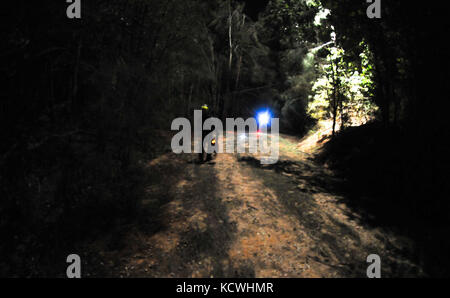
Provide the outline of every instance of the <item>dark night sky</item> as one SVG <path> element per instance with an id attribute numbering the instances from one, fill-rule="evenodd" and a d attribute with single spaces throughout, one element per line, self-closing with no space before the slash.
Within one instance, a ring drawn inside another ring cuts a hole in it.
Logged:
<path id="1" fill-rule="evenodd" d="M 240 1 L 245 3 L 245 14 L 247 14 L 251 19 L 256 20 L 258 16 L 258 14 L 262 12 L 268 4 L 269 0 L 240 0 Z"/>

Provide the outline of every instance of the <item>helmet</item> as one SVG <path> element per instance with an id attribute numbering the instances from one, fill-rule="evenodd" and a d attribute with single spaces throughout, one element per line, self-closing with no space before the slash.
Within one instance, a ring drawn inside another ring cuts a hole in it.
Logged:
<path id="1" fill-rule="evenodd" d="M 202 105 L 201 109 L 207 111 L 205 110 L 209 110 L 209 108 L 207 104 L 203 104 L 205 105 Z"/>

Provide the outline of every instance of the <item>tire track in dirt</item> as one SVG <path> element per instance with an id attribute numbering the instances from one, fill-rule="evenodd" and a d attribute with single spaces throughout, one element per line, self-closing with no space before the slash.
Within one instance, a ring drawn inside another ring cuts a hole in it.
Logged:
<path id="1" fill-rule="evenodd" d="M 238 200 L 242 203 L 228 211 L 231 220 L 237 222 L 237 236 L 228 253 L 230 258 L 234 264 L 245 264 L 253 268 L 255 277 L 293 277 L 297 276 L 316 277 L 320 275 L 307 263 L 307 257 L 309 250 L 306 244 L 311 240 L 294 216 L 285 212 L 284 208 L 278 201 L 274 192 L 266 187 L 247 169 L 238 164 L 235 156 L 223 155 L 218 162 L 219 173 L 218 177 L 221 184 L 229 184 L 233 186 L 222 190 L 222 197 L 234 201 Z"/>
<path id="2" fill-rule="evenodd" d="M 122 248 L 106 250 L 101 257 L 110 276 L 135 277 L 365 277 L 366 259 L 369 254 L 376 253 L 383 257 L 383 276 L 400 276 L 417 275 L 420 269 L 403 256 L 410 242 L 382 229 L 367 227 L 360 216 L 350 210 L 330 186 L 339 183 L 330 173 L 316 165 L 302 154 L 296 155 L 289 145 L 289 141 L 284 140 L 280 146 L 281 160 L 276 165 L 262 166 L 257 156 L 220 154 L 212 164 L 198 164 L 194 162 L 196 155 L 177 155 L 169 153 L 149 163 L 148 169 L 155 179 L 149 187 L 148 197 L 143 203 L 140 223 L 126 227 Z"/>

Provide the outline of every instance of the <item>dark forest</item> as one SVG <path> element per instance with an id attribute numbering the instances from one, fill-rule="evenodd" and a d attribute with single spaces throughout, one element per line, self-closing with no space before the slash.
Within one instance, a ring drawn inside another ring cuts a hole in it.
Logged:
<path id="1" fill-rule="evenodd" d="M 369 3 L 364 0 L 184 0 L 81 0 L 81 18 L 68 18 L 70 2 L 53 0 L 29 1 L 18 0 L 2 3 L 2 40 L 0 51 L 2 91 L 0 109 L 0 277 L 66 277 L 67 255 L 80 255 L 83 277 L 366 277 L 367 255 L 378 254 L 382 260 L 382 277 L 450 277 L 450 203 L 448 192 L 447 108 L 449 68 L 447 64 L 449 26 L 444 3 L 437 1 L 416 5 L 409 1 L 381 0 L 381 18 L 368 18 Z M 262 109 L 280 121 L 279 161 L 272 165 L 262 165 L 259 155 L 218 153 L 210 162 L 197 162 L 197 154 L 176 154 L 171 150 L 172 120 L 182 117 L 192 121 L 195 111 L 205 107 L 218 119 L 255 117 Z"/>

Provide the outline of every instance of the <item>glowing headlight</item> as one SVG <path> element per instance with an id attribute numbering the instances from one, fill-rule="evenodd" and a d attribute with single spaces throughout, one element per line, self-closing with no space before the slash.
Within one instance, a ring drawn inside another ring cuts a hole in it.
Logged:
<path id="1" fill-rule="evenodd" d="M 270 123 L 270 119 L 271 117 L 268 111 L 263 112 L 259 113 L 257 117 L 259 125 L 261 126 L 265 126 L 269 124 Z"/>

